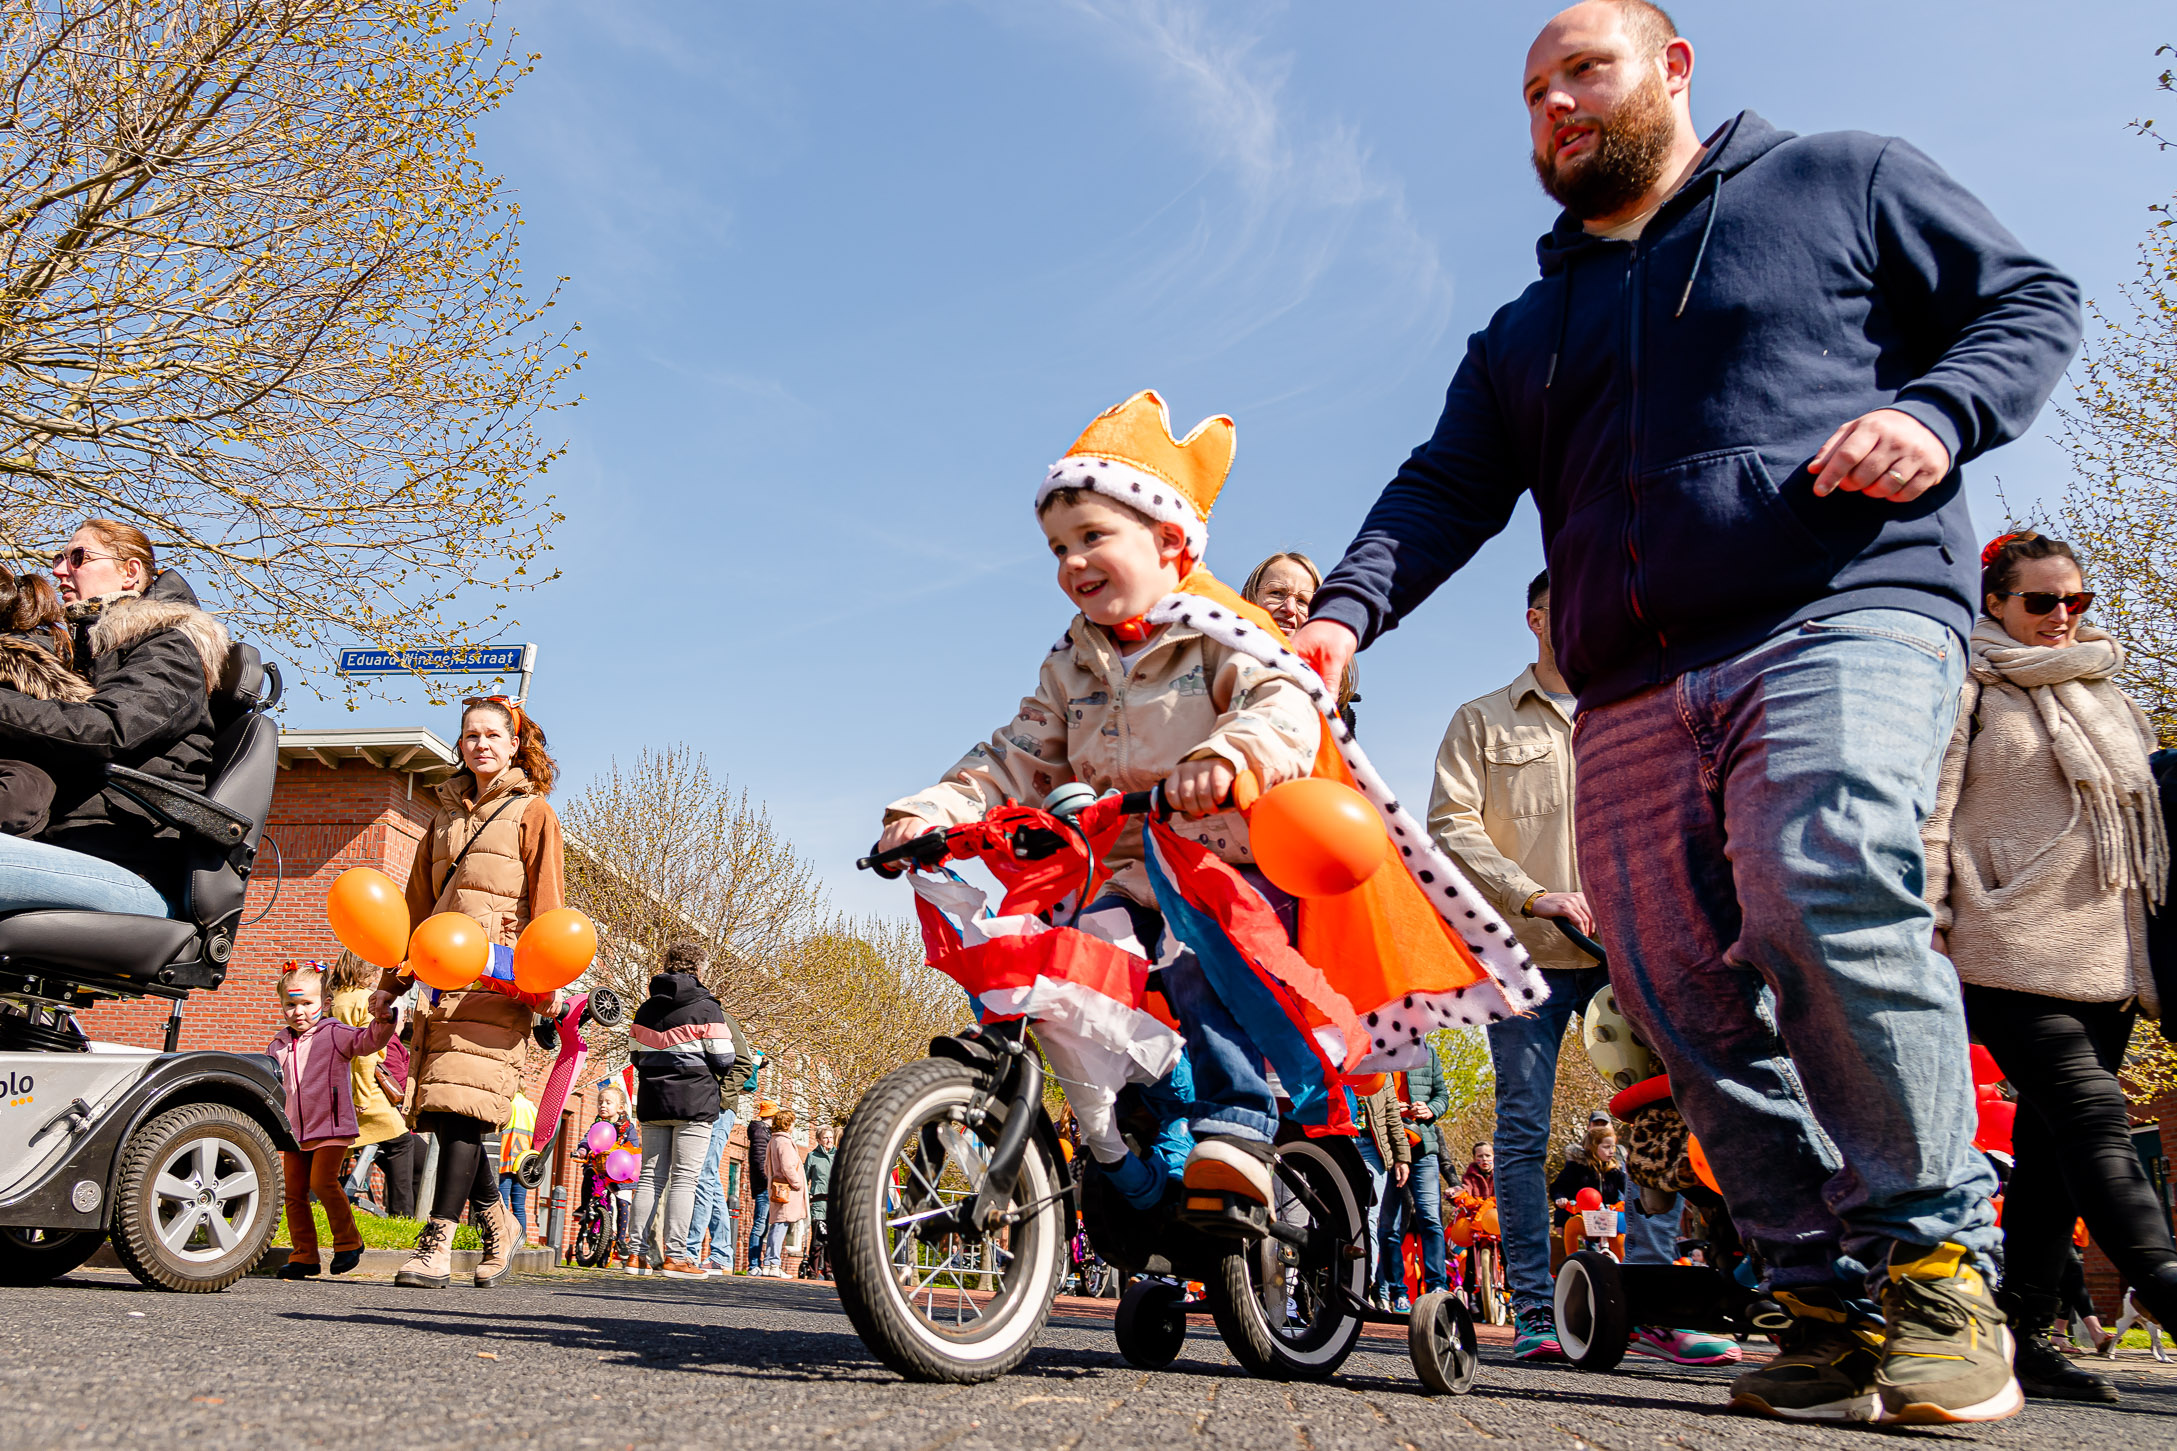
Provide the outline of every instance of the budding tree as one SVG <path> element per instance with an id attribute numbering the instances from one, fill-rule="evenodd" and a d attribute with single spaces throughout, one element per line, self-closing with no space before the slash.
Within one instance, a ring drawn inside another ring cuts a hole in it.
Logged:
<path id="1" fill-rule="evenodd" d="M 529 66 L 493 36 L 493 13 L 455 0 L 0 0 L 0 549 L 35 558 L 90 513 L 132 522 L 218 599 L 241 632 L 302 647 L 352 633 L 386 645 L 433 644 L 484 632 L 537 557 L 556 514 L 529 489 L 557 451 L 537 430 L 567 372 L 579 362 L 520 276 L 518 210 L 474 160 L 475 131 Z M 475 583 L 491 601 L 475 621 L 452 618 L 455 594 Z"/>
<path id="2" fill-rule="evenodd" d="M 2121 683 L 2153 721 L 2165 744 L 2177 745 L 2177 202 L 2164 200 L 2149 207 L 2153 219 L 2139 250 L 2138 269 L 2113 306 L 2089 302 L 2091 323 L 2072 400 L 2059 406 L 2065 444 L 2078 471 L 2057 509 L 2061 530 L 2091 566 L 2096 618 L 2130 653 Z M 2133 122 L 2133 129 L 2167 152 L 2174 143 L 2150 119 Z M 2177 72 L 2165 71 L 2159 79 L 2163 91 L 2177 91 Z M 2164 46 L 2157 54 L 2177 54 L 2177 47 Z"/>

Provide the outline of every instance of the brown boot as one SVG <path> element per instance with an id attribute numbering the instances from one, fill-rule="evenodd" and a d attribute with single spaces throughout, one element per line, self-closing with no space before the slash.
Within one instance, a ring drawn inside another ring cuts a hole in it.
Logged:
<path id="1" fill-rule="evenodd" d="M 503 1201 L 494 1199 L 484 1215 L 471 1215 L 482 1243 L 483 1255 L 474 1272 L 474 1285 L 480 1288 L 490 1287 L 504 1281 L 511 1273 L 511 1257 L 521 1241 L 520 1224 Z"/>
<path id="2" fill-rule="evenodd" d="M 427 1222 L 419 1234 L 415 1254 L 396 1271 L 395 1285 L 426 1288 L 445 1288 L 450 1282 L 451 1245 L 455 1227 L 453 1221 L 434 1218 Z"/>

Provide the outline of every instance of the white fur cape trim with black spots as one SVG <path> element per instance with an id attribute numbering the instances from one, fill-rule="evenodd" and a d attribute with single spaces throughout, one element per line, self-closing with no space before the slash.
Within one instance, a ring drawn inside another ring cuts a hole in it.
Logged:
<path id="1" fill-rule="evenodd" d="M 1410 994 L 1382 1004 L 1356 1004 L 1373 1040 L 1371 1050 L 1350 1072 L 1361 1074 L 1407 1069 L 1421 1063 L 1423 1035 L 1437 1028 L 1479 1026 L 1534 1009 L 1550 995 L 1545 976 L 1502 919 L 1398 801 L 1336 712 L 1336 698 L 1306 662 L 1266 631 L 1202 595 L 1173 593 L 1144 617 L 1152 625 L 1182 624 L 1297 679 L 1308 692 L 1361 792 L 1378 809 L 1411 877 L 1435 909 L 1460 937 L 1487 975 L 1481 982 L 1451 992 Z"/>

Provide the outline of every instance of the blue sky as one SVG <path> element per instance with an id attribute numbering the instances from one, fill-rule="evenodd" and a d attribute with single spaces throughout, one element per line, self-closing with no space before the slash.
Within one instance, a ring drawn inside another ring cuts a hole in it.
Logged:
<path id="1" fill-rule="evenodd" d="M 1094 413 L 1143 386 L 1162 390 L 1181 429 L 1215 411 L 1237 418 L 1238 463 L 1213 519 L 1211 565 L 1235 584 L 1264 552 L 1297 546 L 1333 562 L 1384 481 L 1431 428 L 1466 335 L 1534 276 L 1533 244 L 1555 212 L 1532 181 L 1517 87 L 1525 47 L 1554 4 L 1382 1 L 1365 6 L 1185 0 L 796 0 L 791 4 L 525 0 L 509 8 L 541 65 L 481 137 L 485 164 L 505 174 L 527 214 L 526 273 L 570 275 L 563 306 L 590 354 L 551 487 L 567 515 L 551 559 L 564 577 L 515 605 L 541 660 L 532 703 L 574 788 L 613 757 L 684 741 L 767 803 L 849 910 L 904 911 L 901 891 L 851 871 L 885 801 L 923 784 L 1010 713 L 1070 613 L 1051 581 L 1029 505 L 1034 482 Z M 1672 7 L 1697 49 L 1694 118 L 1704 131 L 1748 106 L 1789 130 L 1854 128 L 1907 136 L 1982 196 L 2013 230 L 2106 299 L 2129 274 L 2151 202 L 2177 190 L 2177 163 L 2123 129 L 2157 108 L 2154 7 L 2131 3 L 1744 5 L 1701 2 Z M 1533 513 L 1515 523 L 1404 627 L 1363 657 L 1362 739 L 1391 781 L 1419 798 L 1444 724 L 1459 703 L 1507 681 L 1530 656 L 1518 593 L 1541 559 Z M 2032 436 L 1970 470 L 1977 522 L 1993 530 L 1997 479 L 2014 502 L 2054 494 L 2065 473 L 2049 413 Z M 411 690 L 345 709 L 298 695 L 290 725 L 455 724 Z"/>

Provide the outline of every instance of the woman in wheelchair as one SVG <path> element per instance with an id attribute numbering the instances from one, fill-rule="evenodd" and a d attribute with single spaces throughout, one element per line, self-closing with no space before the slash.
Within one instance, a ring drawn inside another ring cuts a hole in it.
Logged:
<path id="1" fill-rule="evenodd" d="M 168 917 L 180 899 L 189 862 L 183 837 L 105 781 L 107 764 L 124 765 L 199 792 L 207 785 L 215 732 L 209 700 L 227 666 L 229 643 L 226 627 L 199 607 L 192 589 L 176 572 L 158 570 L 150 541 L 138 530 L 115 520 L 89 519 L 54 560 L 53 571 L 74 630 L 75 667 L 88 677 L 88 690 L 70 689 L 57 676 L 55 692 L 45 699 L 11 679 L 0 690 L 0 757 L 19 759 L 53 778 L 54 794 L 46 823 L 35 839 L 0 834 L 0 912 L 45 907 Z"/>
<path id="2" fill-rule="evenodd" d="M 508 1273 L 521 1228 L 499 1197 L 497 1172 L 482 1145 L 508 1118 L 536 1013 L 555 1014 L 557 994 L 523 994 L 512 981 L 511 948 L 533 916 L 565 906 L 563 842 L 557 816 L 545 798 L 556 774 L 540 727 L 504 696 L 466 701 L 458 747 L 465 767 L 437 789 L 440 805 L 415 857 L 406 889 L 412 922 L 440 912 L 461 912 L 479 922 L 492 945 L 491 965 L 473 987 L 457 991 L 419 990 L 408 1108 L 417 1131 L 435 1135 L 441 1149 L 434 1199 L 414 1256 L 395 1273 L 399 1285 L 443 1289 L 451 1280 L 452 1231 L 466 1203 L 485 1253 L 473 1274 L 478 1288 L 496 1284 Z M 414 984 L 389 970 L 373 1000 L 373 1011 Z"/>

